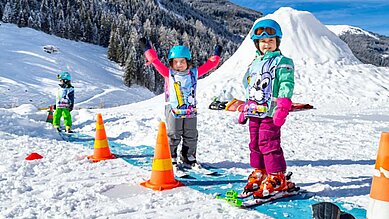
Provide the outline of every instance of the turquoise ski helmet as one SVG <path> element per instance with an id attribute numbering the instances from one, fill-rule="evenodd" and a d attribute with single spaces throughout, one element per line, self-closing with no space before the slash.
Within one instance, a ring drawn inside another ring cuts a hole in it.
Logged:
<path id="1" fill-rule="evenodd" d="M 57 77 L 59 80 L 66 80 L 71 81 L 71 77 L 69 73 L 67 72 L 62 72 L 58 74 Z"/>
<path id="2" fill-rule="evenodd" d="M 187 60 L 191 60 L 191 54 L 189 49 L 185 46 L 181 45 L 177 45 L 177 46 L 172 47 L 169 52 L 168 57 L 169 61 L 170 59 L 179 58 L 186 58 Z"/>
<path id="3" fill-rule="evenodd" d="M 252 30 L 251 35 L 251 39 L 254 41 L 258 39 L 268 38 L 279 37 L 281 40 L 282 36 L 282 33 L 280 25 L 275 21 L 271 19 L 263 19 L 265 20 L 261 20 L 255 24 Z"/>

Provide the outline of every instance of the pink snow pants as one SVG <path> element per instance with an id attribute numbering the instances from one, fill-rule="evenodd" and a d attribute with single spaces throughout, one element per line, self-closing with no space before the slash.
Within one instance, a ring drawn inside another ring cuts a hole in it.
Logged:
<path id="1" fill-rule="evenodd" d="M 286 162 L 283 153 L 283 151 L 280 145 L 281 141 L 280 137 L 281 133 L 280 131 L 281 127 L 274 125 L 273 120 L 271 117 L 262 118 L 250 117 L 249 120 L 250 141 L 249 145 L 250 151 L 250 165 L 254 168 L 262 169 L 266 169 L 266 173 L 274 173 L 284 171 L 286 170 Z"/>

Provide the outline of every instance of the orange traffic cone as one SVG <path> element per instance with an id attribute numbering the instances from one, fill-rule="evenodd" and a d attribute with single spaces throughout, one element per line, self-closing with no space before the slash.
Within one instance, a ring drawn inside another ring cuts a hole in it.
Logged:
<path id="1" fill-rule="evenodd" d="M 166 129 L 165 122 L 160 122 L 159 129 L 157 139 L 152 167 L 151 179 L 145 182 L 141 183 L 141 185 L 151 189 L 160 191 L 177 187 L 184 185 L 175 179 L 174 174 L 172 162 Z"/>
<path id="2" fill-rule="evenodd" d="M 51 105 L 50 104 L 48 114 L 46 122 L 51 123 L 53 123 L 53 106 Z"/>
<path id="3" fill-rule="evenodd" d="M 112 159 L 117 158 L 112 154 L 111 154 L 106 134 L 102 117 L 103 116 L 99 113 L 97 116 L 96 127 L 96 132 L 94 144 L 94 154 L 90 156 L 88 156 L 88 159 L 94 162 L 99 162 L 97 161 Z"/>
<path id="4" fill-rule="evenodd" d="M 381 137 L 375 167 L 375 171 L 373 177 L 370 194 L 370 200 L 367 212 L 367 219 L 389 219 L 389 132 L 382 132 Z"/>

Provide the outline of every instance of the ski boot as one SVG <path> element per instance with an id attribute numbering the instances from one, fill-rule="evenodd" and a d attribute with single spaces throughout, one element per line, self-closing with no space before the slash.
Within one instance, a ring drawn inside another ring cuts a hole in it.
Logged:
<path id="1" fill-rule="evenodd" d="M 286 176 L 284 172 L 278 172 L 276 173 L 272 173 L 267 175 L 266 179 L 262 182 L 259 189 L 253 193 L 253 197 L 256 198 L 265 199 L 263 198 L 268 198 L 280 192 L 291 191 L 295 188 L 295 184 L 294 183 L 289 181 L 292 174 L 290 171 Z"/>
<path id="2" fill-rule="evenodd" d="M 67 126 L 65 130 L 66 133 L 74 133 L 71 129 L 71 128 Z"/>
<path id="3" fill-rule="evenodd" d="M 58 132 L 62 132 L 61 128 L 59 127 L 61 126 L 54 126 L 54 127 L 57 131 Z"/>
<path id="4" fill-rule="evenodd" d="M 192 155 L 191 155 L 188 157 L 181 155 L 180 157 L 183 165 L 184 167 L 189 169 L 196 168 L 201 168 L 200 164 L 198 163 L 197 162 L 196 157 L 195 157 Z"/>
<path id="5" fill-rule="evenodd" d="M 244 198 L 250 196 L 251 194 L 259 189 L 262 182 L 266 177 L 267 176 L 266 171 L 265 169 L 256 169 L 249 175 L 248 180 L 248 181 L 244 188 L 244 191 L 240 194 L 239 195 L 240 198 Z"/>
<path id="6" fill-rule="evenodd" d="M 172 164 L 174 173 L 176 173 L 178 169 L 180 169 L 178 164 L 177 161 L 177 157 L 172 157 Z"/>

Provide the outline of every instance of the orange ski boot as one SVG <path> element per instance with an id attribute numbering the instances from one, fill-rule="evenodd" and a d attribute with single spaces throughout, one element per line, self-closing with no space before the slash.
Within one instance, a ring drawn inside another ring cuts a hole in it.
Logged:
<path id="1" fill-rule="evenodd" d="M 289 184 L 291 183 L 288 183 L 284 172 L 279 172 L 275 173 L 272 173 L 267 175 L 266 179 L 262 181 L 262 182 L 259 189 L 253 193 L 254 198 L 267 198 L 274 195 L 279 192 L 288 190 L 289 188 Z"/>
<path id="2" fill-rule="evenodd" d="M 262 181 L 266 179 L 267 174 L 265 169 L 256 169 L 249 175 L 247 184 L 245 185 L 244 190 L 239 196 L 241 198 L 247 197 L 251 195 L 251 194 L 259 189 L 262 182 Z"/>

